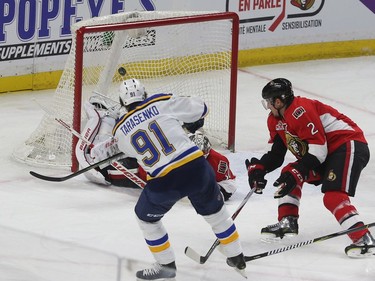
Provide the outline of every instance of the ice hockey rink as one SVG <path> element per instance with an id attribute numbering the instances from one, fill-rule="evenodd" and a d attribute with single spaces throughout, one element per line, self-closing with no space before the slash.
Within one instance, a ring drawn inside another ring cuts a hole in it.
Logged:
<path id="1" fill-rule="evenodd" d="M 82 176 L 63 182 L 55 183 L 39 180 L 28 174 L 30 170 L 53 176 L 66 175 L 71 172 L 27 166 L 16 162 L 11 157 L 12 151 L 32 133 L 39 123 L 44 113 L 32 99 L 47 105 L 53 91 L 46 91 L 10 93 L 0 94 L 0 138 L 0 281 L 121 281 L 136 280 L 135 272 L 154 263 L 136 222 L 133 210 L 140 190 L 97 186 L 89 182 Z M 238 190 L 227 203 L 230 212 L 234 212 L 249 190 L 244 159 L 263 154 L 268 137 L 266 122 L 267 113 L 260 104 L 262 87 L 272 78 L 285 77 L 292 81 L 296 95 L 301 95 L 320 100 L 335 107 L 358 123 L 365 133 L 372 153 L 375 154 L 375 89 L 375 56 L 353 58 L 322 60 L 244 68 L 238 71 L 238 83 L 236 153 L 223 152 L 231 161 L 231 167 L 237 176 Z M 344 248 L 351 242 L 346 235 L 255 260 L 247 263 L 247 280 L 272 281 L 375 281 L 375 256 L 368 259 L 350 259 L 344 253 Z M 274 189 L 272 184 L 279 174 L 278 170 L 266 176 L 269 183 L 263 195 L 253 194 L 236 219 L 236 223 L 246 256 L 258 254 L 339 231 L 340 226 L 322 203 L 322 195 L 319 187 L 305 184 L 301 203 L 299 224 L 301 233 L 295 238 L 271 244 L 260 242 L 260 228 L 277 222 L 277 203 L 273 196 Z M 189 245 L 202 255 L 206 254 L 215 238 L 208 224 L 196 214 L 188 201 L 182 200 L 163 219 L 176 254 L 178 271 L 176 280 L 227 281 L 245 280 L 242 276 L 226 265 L 224 257 L 217 249 L 205 264 L 199 265 L 184 255 L 184 248 Z M 352 199 L 365 223 L 375 222 L 375 161 L 373 156 L 359 181 L 356 197 Z"/>

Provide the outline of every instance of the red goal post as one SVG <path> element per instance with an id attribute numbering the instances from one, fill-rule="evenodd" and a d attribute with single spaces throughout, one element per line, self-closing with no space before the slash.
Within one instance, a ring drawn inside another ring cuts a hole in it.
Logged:
<path id="1" fill-rule="evenodd" d="M 130 12 L 91 19 L 72 25 L 72 48 L 58 86 L 50 106 L 50 112 L 44 116 L 38 128 L 25 143 L 21 149 L 17 149 L 14 153 L 16 159 L 31 164 L 54 167 L 70 167 L 73 172 L 78 169 L 75 153 L 75 145 L 79 140 L 53 119 L 60 118 L 79 132 L 85 120 L 81 105 L 92 95 L 98 93 L 114 100 L 118 100 L 118 85 L 122 79 L 137 78 L 144 84 L 149 95 L 165 92 L 180 95 L 197 95 L 202 97 L 208 105 L 210 112 L 205 121 L 204 130 L 214 144 L 224 146 L 233 151 L 235 146 L 235 132 L 239 19 L 237 13 L 227 12 Z M 121 76 L 117 71 L 121 67 L 126 70 L 125 76 Z"/>

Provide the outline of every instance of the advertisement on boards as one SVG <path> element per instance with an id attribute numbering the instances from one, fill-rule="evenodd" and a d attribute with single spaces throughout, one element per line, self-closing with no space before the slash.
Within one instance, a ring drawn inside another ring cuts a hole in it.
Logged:
<path id="1" fill-rule="evenodd" d="M 245 49 L 271 47 L 324 42 L 355 40 L 363 40 L 375 38 L 375 31 L 372 27 L 375 23 L 375 15 L 374 10 L 375 2 L 371 0 L 345 0 L 339 1 L 315 0 L 240 0 L 232 1 L 228 0 L 228 10 L 237 11 L 240 17 L 240 40 L 241 48 Z"/>

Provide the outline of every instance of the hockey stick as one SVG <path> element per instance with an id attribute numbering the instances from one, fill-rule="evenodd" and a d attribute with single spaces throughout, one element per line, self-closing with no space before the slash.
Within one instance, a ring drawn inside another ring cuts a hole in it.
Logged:
<path id="1" fill-rule="evenodd" d="M 146 184 L 143 180 L 133 173 L 129 171 L 126 167 L 119 163 L 119 162 L 116 161 L 110 164 L 112 166 L 126 177 L 129 179 L 139 187 L 142 189 L 144 188 Z M 87 140 L 80 134 L 72 128 L 67 124 L 61 120 L 62 122 L 64 123 L 59 122 L 60 120 L 60 119 L 55 118 L 55 120 L 61 124 L 67 129 L 74 135 L 76 136 L 92 148 L 93 144 Z"/>
<path id="2" fill-rule="evenodd" d="M 146 184 L 143 180 L 133 173 L 131 172 L 124 166 L 118 162 L 116 161 L 111 164 L 114 168 L 120 172 L 137 185 L 141 188 L 143 189 L 144 188 Z"/>
<path id="3" fill-rule="evenodd" d="M 251 261 L 262 258 L 280 253 L 301 247 L 307 245 L 314 243 L 323 241 L 340 236 L 350 233 L 369 228 L 375 226 L 375 222 L 368 224 L 358 227 L 333 233 L 313 239 L 301 242 L 287 246 L 273 250 L 259 254 L 250 256 L 246 256 L 244 257 L 246 262 Z"/>
<path id="4" fill-rule="evenodd" d="M 30 171 L 30 174 L 35 177 L 43 180 L 55 182 L 60 182 L 65 181 L 72 178 L 84 173 L 90 170 L 100 166 L 108 162 L 124 155 L 122 152 L 120 152 L 108 158 L 91 165 L 78 171 L 66 176 L 60 177 L 55 177 L 42 175 L 32 171 Z"/>
<path id="5" fill-rule="evenodd" d="M 201 256 L 194 250 L 188 246 L 185 249 L 185 254 L 190 258 L 198 263 L 203 264 L 206 262 L 216 248 L 216 247 L 220 245 L 220 241 L 217 238 L 208 251 L 205 256 Z M 251 196 L 254 192 L 256 188 L 252 188 L 249 192 L 245 197 L 234 213 L 233 213 L 232 217 L 233 221 L 238 215 Z"/>

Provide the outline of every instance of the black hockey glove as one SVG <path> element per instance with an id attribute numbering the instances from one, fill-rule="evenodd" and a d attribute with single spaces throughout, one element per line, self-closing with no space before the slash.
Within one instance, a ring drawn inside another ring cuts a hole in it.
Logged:
<path id="1" fill-rule="evenodd" d="M 203 127 L 204 123 L 204 118 L 200 119 L 194 122 L 190 123 L 184 123 L 183 125 L 186 129 L 187 130 L 191 133 L 194 134 L 196 130 L 197 130 L 202 127 Z"/>
<path id="2" fill-rule="evenodd" d="M 245 161 L 245 164 L 248 171 L 248 179 L 249 185 L 251 188 L 255 188 L 254 192 L 258 194 L 262 194 L 267 182 L 264 177 L 266 175 L 266 171 L 264 165 L 258 159 L 253 157 L 250 162 L 247 158 Z"/>
<path id="3" fill-rule="evenodd" d="M 295 187 L 299 186 L 301 189 L 303 184 L 306 179 L 306 177 L 302 171 L 305 170 L 299 164 L 295 162 L 296 163 L 290 163 L 282 169 L 280 177 L 274 182 L 273 186 L 277 187 L 278 189 L 274 194 L 274 198 L 281 198 L 285 196 L 291 192 Z"/>

